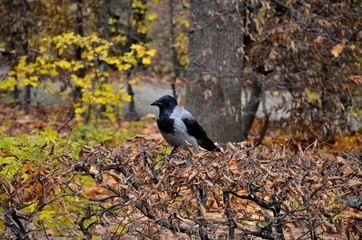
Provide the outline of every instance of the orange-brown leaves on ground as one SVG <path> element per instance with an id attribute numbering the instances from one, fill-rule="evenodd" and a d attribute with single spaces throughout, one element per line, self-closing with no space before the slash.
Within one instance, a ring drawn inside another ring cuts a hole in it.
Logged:
<path id="1" fill-rule="evenodd" d="M 350 76 L 348 79 L 348 85 L 349 89 L 351 89 L 358 86 L 362 86 L 362 75 L 356 75 L 354 76 Z"/>
<path id="2" fill-rule="evenodd" d="M 23 172 L 26 173 L 27 173 L 31 172 L 32 168 L 29 164 L 24 164 L 23 167 Z"/>
<path id="3" fill-rule="evenodd" d="M 236 174 L 240 173 L 238 169 L 238 161 L 234 159 L 231 159 L 228 163 L 228 167 L 231 172 L 235 174 Z"/>
<path id="4" fill-rule="evenodd" d="M 315 47 L 318 48 L 323 45 L 324 41 L 324 38 L 322 36 L 318 36 L 314 41 L 315 42 L 313 42 Z"/>
<path id="5" fill-rule="evenodd" d="M 338 58 L 341 53 L 345 47 L 345 45 L 343 44 L 338 44 L 332 48 L 331 53 L 335 58 Z"/>
<path id="6" fill-rule="evenodd" d="M 96 199 L 100 199 L 108 196 L 112 194 L 112 192 L 108 190 L 104 187 L 96 183 L 93 183 L 91 187 L 87 188 L 88 187 L 84 188 L 84 190 L 85 194 L 89 197 L 95 198 Z"/>
<path id="7" fill-rule="evenodd" d="M 362 211 L 357 210 L 357 209 L 350 208 L 347 210 L 343 210 L 343 211 L 339 213 L 339 215 L 341 218 L 350 219 L 362 219 Z"/>

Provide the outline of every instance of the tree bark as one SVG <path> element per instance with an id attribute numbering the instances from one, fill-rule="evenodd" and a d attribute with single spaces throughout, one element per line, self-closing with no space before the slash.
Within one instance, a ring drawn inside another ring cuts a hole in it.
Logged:
<path id="1" fill-rule="evenodd" d="M 83 16 L 82 11 L 83 7 L 82 4 L 82 0 L 75 0 L 75 3 L 77 3 L 76 22 L 76 33 L 80 35 L 80 36 L 84 36 L 83 21 Z M 74 88 L 72 91 L 73 105 L 70 109 L 69 111 L 69 115 L 72 119 L 73 118 L 75 114 L 75 105 L 81 102 L 82 96 L 82 87 L 78 86 L 74 86 Z M 78 46 L 76 49 L 75 54 L 75 58 L 78 62 L 79 61 L 81 60 L 82 48 Z M 85 74 L 85 70 L 84 68 L 77 70 L 77 77 L 80 78 L 84 78 Z M 88 117 L 86 117 L 85 116 L 84 122 L 86 123 L 88 122 L 87 118 L 89 118 L 89 109 L 88 110 Z"/>
<path id="2" fill-rule="evenodd" d="M 102 30 L 102 36 L 105 40 L 106 39 L 109 37 L 109 24 L 108 26 L 109 12 L 110 0 L 105 0 L 103 1 L 102 10 L 102 18 L 101 16 L 102 21 L 99 22 L 101 22 Z M 105 73 L 103 72 L 107 71 L 107 66 L 106 62 L 102 61 L 100 61 L 100 65 L 99 66 L 100 72 Z M 98 114 L 100 118 L 103 118 L 102 112 L 106 112 L 106 104 L 102 104 L 101 106 Z M 107 84 L 109 80 L 108 77 L 105 77 L 104 83 L 103 81 L 102 84 Z"/>
<path id="3" fill-rule="evenodd" d="M 238 142 L 242 140 L 241 117 L 241 91 L 243 60 L 243 36 L 242 32 L 243 26 L 242 14 L 239 10 L 238 3 L 230 0 L 218 1 L 195 0 L 190 2 L 191 6 L 191 24 L 189 40 L 189 65 L 186 88 L 186 107 L 195 117 L 206 131 L 212 140 L 222 144 L 229 142 Z"/>
<path id="4" fill-rule="evenodd" d="M 177 98 L 176 87 L 176 82 L 180 75 L 182 66 L 181 65 L 178 60 L 178 54 L 177 49 L 175 45 L 176 41 L 174 18 L 174 4 L 175 6 L 174 0 L 169 0 L 169 13 L 170 29 L 169 27 L 170 33 L 171 49 L 172 55 L 171 60 L 172 58 L 173 70 L 174 74 L 171 78 L 171 87 L 173 94 L 174 97 Z"/>
<path id="5" fill-rule="evenodd" d="M 82 0 L 78 0 L 76 1 L 78 5 L 77 10 L 76 23 L 77 29 L 76 27 L 77 34 L 81 35 L 79 36 L 84 36 L 83 21 L 83 16 L 82 12 L 83 8 L 82 4 Z M 77 102 L 81 101 L 82 95 L 82 88 L 78 86 L 76 86 L 73 93 L 73 99 L 74 103 L 79 103 Z M 77 47 L 76 52 L 76 60 L 80 61 L 81 59 L 82 49 L 81 47 Z M 77 75 L 80 78 L 84 78 L 85 74 L 85 69 L 83 68 L 78 70 Z"/>
<path id="6" fill-rule="evenodd" d="M 254 80 L 250 93 L 250 96 L 245 106 L 243 107 L 242 112 L 242 120 L 243 120 L 241 124 L 242 134 L 242 138 L 245 139 L 249 136 L 249 132 L 256 117 L 256 113 L 259 107 L 261 100 L 262 89 L 258 80 Z"/>
<path id="7" fill-rule="evenodd" d="M 28 46 L 29 34 L 27 14 L 28 14 L 28 4 L 27 0 L 23 0 L 22 3 L 22 8 L 21 13 L 23 28 L 23 39 L 22 46 L 23 54 L 24 56 L 28 56 Z M 31 101 L 31 84 L 30 86 L 29 84 L 25 86 L 24 91 L 24 95 L 22 105 L 22 109 L 26 112 L 28 112 Z M 26 61 L 29 61 L 28 57 Z"/>
<path id="8" fill-rule="evenodd" d="M 142 18 L 142 14 L 134 14 L 137 16 L 133 16 L 133 12 L 132 1 L 130 1 L 126 8 L 127 12 L 127 18 L 126 35 L 127 39 L 126 44 L 124 51 L 129 53 L 130 49 L 130 48 L 133 43 L 137 43 L 140 39 L 139 38 L 135 36 L 138 35 L 135 29 L 133 32 L 132 25 L 132 20 L 138 20 L 134 17 L 141 19 L 139 18 Z M 134 67 L 130 68 L 132 69 L 128 69 L 126 73 L 127 77 L 127 85 L 126 83 L 127 90 L 127 94 L 131 96 L 131 99 L 129 103 L 127 111 L 124 115 L 124 118 L 128 121 L 135 121 L 139 120 L 139 115 L 137 111 L 136 112 L 136 107 L 134 98 L 134 94 L 132 86 L 129 81 Z M 143 36 L 142 34 L 139 36 Z"/>

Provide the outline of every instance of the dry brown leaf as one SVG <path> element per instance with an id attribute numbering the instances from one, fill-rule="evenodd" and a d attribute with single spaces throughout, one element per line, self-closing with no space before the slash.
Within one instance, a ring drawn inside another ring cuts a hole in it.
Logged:
<path id="1" fill-rule="evenodd" d="M 358 218 L 362 219 L 362 212 L 357 210 L 358 209 L 355 209 L 351 208 L 347 210 L 343 210 L 339 215 L 343 218 Z"/>
<path id="2" fill-rule="evenodd" d="M 92 165 L 90 168 L 89 173 L 96 175 L 100 173 L 99 172 L 97 168 L 95 167 L 97 166 Z"/>
<path id="3" fill-rule="evenodd" d="M 199 173 L 196 171 L 194 171 L 188 178 L 189 182 L 190 181 Z"/>
<path id="4" fill-rule="evenodd" d="M 348 79 L 348 87 L 351 88 L 358 86 L 361 86 L 362 84 L 362 75 L 356 75 L 354 76 L 350 76 Z"/>
<path id="5" fill-rule="evenodd" d="M 322 36 L 318 36 L 314 41 L 315 42 L 313 42 L 315 47 L 317 48 L 321 46 L 324 42 L 324 38 Z"/>
<path id="6" fill-rule="evenodd" d="M 348 187 L 354 189 L 359 189 L 357 188 L 361 189 L 362 187 L 362 181 L 355 179 L 350 179 L 348 182 Z"/>
<path id="7" fill-rule="evenodd" d="M 346 160 L 343 158 L 339 156 L 337 156 L 336 161 L 338 164 L 342 165 L 346 165 Z"/>
<path id="8" fill-rule="evenodd" d="M 341 53 L 343 50 L 345 46 L 344 44 L 337 44 L 336 47 L 335 45 L 331 51 L 331 54 L 336 58 L 338 58 Z"/>
<path id="9" fill-rule="evenodd" d="M 238 161 L 235 159 L 231 159 L 228 163 L 228 167 L 231 172 L 235 174 L 239 173 L 239 172 L 238 168 L 236 164 Z"/>

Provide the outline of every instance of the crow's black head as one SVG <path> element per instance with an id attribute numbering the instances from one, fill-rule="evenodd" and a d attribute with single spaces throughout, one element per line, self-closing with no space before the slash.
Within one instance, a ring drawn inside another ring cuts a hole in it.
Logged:
<path id="1" fill-rule="evenodd" d="M 169 95 L 165 95 L 154 102 L 150 105 L 157 106 L 161 109 L 173 109 L 176 105 L 177 107 L 177 103 L 176 99 Z"/>

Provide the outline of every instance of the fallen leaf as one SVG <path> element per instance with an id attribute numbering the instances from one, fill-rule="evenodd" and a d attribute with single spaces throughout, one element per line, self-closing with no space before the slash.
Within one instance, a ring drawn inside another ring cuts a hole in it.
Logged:
<path id="1" fill-rule="evenodd" d="M 348 79 L 348 87 L 351 88 L 355 87 L 356 86 L 361 86 L 362 84 L 362 75 L 357 75 L 353 76 L 350 76 Z"/>
<path id="2" fill-rule="evenodd" d="M 343 50 L 345 46 L 344 44 L 337 44 L 336 47 L 335 45 L 331 51 L 331 54 L 336 58 L 338 58 L 340 54 Z"/>
<path id="3" fill-rule="evenodd" d="M 318 36 L 314 41 L 314 46 L 317 48 L 321 46 L 324 42 L 324 38 L 322 36 Z"/>
<path id="4" fill-rule="evenodd" d="M 355 188 L 357 189 L 361 187 L 362 185 L 362 181 L 361 181 L 354 179 L 350 179 L 348 182 L 348 187 L 351 188 Z"/>

